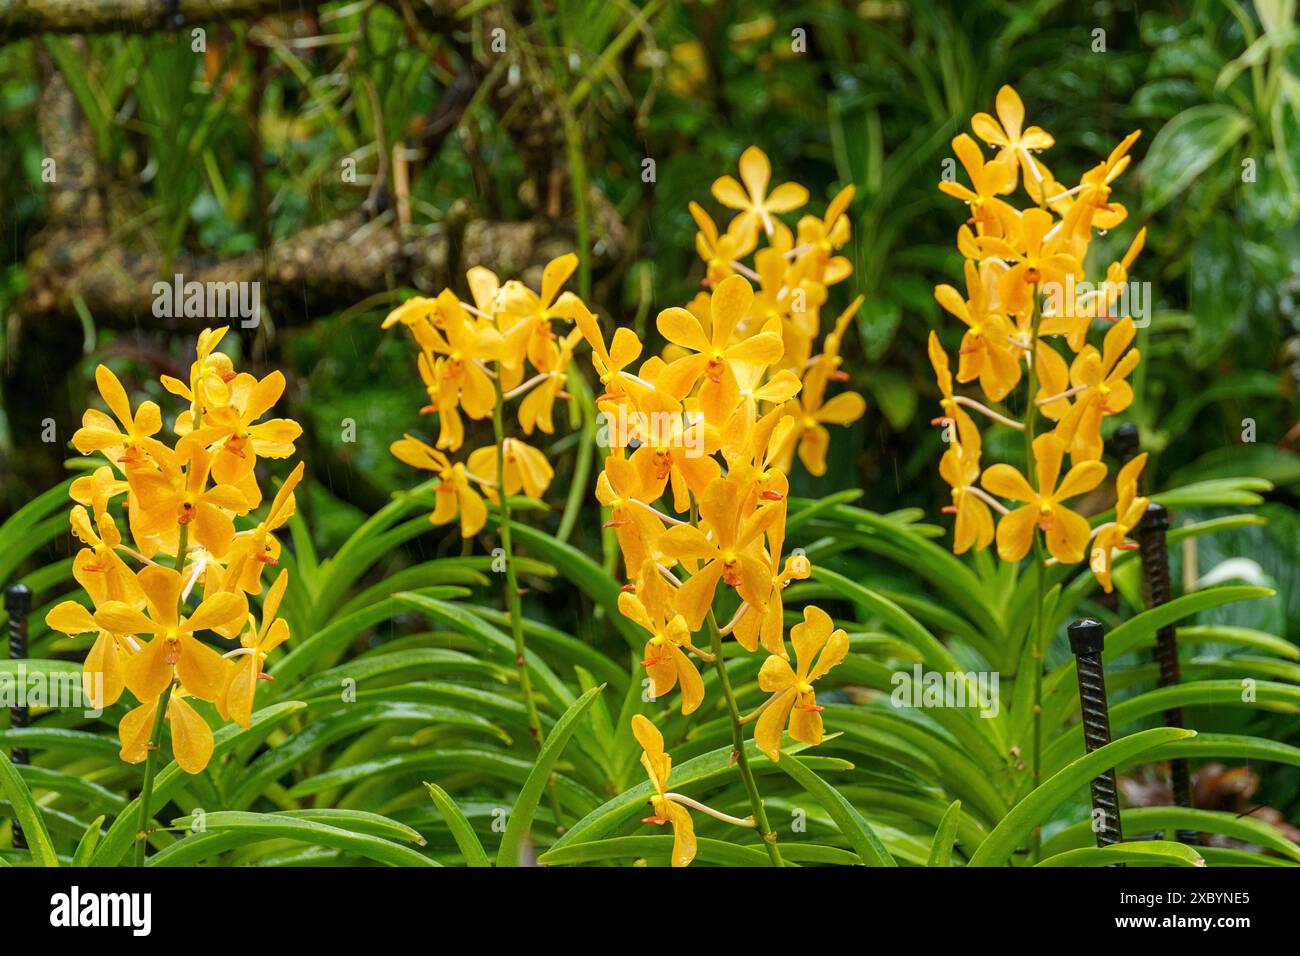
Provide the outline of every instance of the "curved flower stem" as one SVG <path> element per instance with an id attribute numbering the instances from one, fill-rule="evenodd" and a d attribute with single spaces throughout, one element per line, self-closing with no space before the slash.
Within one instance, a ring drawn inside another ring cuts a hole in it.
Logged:
<path id="1" fill-rule="evenodd" d="M 178 681 L 174 678 L 161 693 L 146 755 L 144 777 L 140 798 L 140 809 L 138 830 L 134 850 L 134 865 L 139 868 L 144 865 L 145 847 L 151 814 L 152 793 L 157 764 L 157 756 L 160 750 L 163 727 L 171 695 Z M 188 547 L 188 524 L 180 524 L 178 542 L 174 568 L 179 573 L 183 573 Z M 179 600 L 183 603 L 184 595 Z"/>
<path id="2" fill-rule="evenodd" d="M 571 365 L 566 380 L 566 387 L 578 403 L 582 421 L 571 484 L 556 536 L 558 541 L 567 542 L 573 531 L 589 490 L 589 482 L 592 464 L 595 457 L 597 432 L 596 410 L 590 387 L 581 371 Z"/>
<path id="3" fill-rule="evenodd" d="M 744 733 L 740 715 L 726 669 L 722 645 L 722 637 L 711 609 L 707 619 L 714 659 L 713 663 L 718 675 L 732 725 L 733 748 L 738 768 L 746 789 L 757 826 L 770 859 L 774 867 L 784 865 L 777 843 L 777 835 L 770 825 L 744 749 Z"/>
<path id="4" fill-rule="evenodd" d="M 496 491 L 499 516 L 499 532 L 505 563 L 507 591 L 507 607 L 510 617 L 520 684 L 527 710 L 529 731 L 539 751 L 544 739 L 526 659 L 526 652 L 520 596 L 513 557 L 511 530 L 511 511 L 504 485 L 504 467 L 505 461 L 503 412 L 504 398 L 499 378 L 496 382 L 496 400 L 493 412 L 493 424 L 497 450 L 497 469 L 498 479 Z"/>
<path id="5" fill-rule="evenodd" d="M 974 485 L 965 485 L 964 490 L 977 496 L 992 508 L 997 511 L 1002 515 L 1008 514 L 1009 509 L 994 497 L 980 488 Z"/>
<path id="6" fill-rule="evenodd" d="M 742 819 L 718 811 L 685 795 L 673 792 L 669 792 L 664 795 L 668 799 L 706 814 L 719 820 L 739 827 L 752 828 L 756 826 L 754 819 L 750 817 Z"/>
<path id="7" fill-rule="evenodd" d="M 497 449 L 497 503 L 499 515 L 499 532 L 506 570 L 507 605 L 515 648 L 520 687 L 525 701 L 530 735 L 540 752 L 544 738 L 527 662 L 520 595 L 513 557 L 511 530 L 511 511 L 505 487 L 504 416 L 504 397 L 500 377 L 494 379 L 496 398 L 493 411 L 493 426 Z M 553 775 L 548 784 L 557 828 L 563 828 Z"/>
<path id="8" fill-rule="evenodd" d="M 144 778 L 141 791 L 139 821 L 134 850 L 134 866 L 144 867 L 145 849 L 151 816 L 152 794 L 164 722 L 170 698 L 177 681 L 173 679 L 160 694 L 145 763 Z"/>
<path id="9" fill-rule="evenodd" d="M 768 699 L 761 704 L 751 713 L 740 718 L 740 723 L 745 724 L 751 722 L 760 716 L 766 709 L 771 704 L 781 695 L 780 691 L 773 693 Z"/>
<path id="10" fill-rule="evenodd" d="M 1022 430 L 1026 427 L 1021 423 L 1007 417 L 1003 415 L 974 399 L 961 395 L 953 397 L 955 402 L 980 412 L 994 421 L 1016 430 Z"/>

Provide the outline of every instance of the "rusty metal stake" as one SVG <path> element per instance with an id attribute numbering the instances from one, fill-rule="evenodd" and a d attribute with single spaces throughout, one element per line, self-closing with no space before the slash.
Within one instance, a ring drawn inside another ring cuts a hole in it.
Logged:
<path id="1" fill-rule="evenodd" d="M 1150 503 L 1142 522 L 1139 538 L 1141 559 L 1148 607 L 1154 608 L 1169 602 L 1172 597 L 1166 536 L 1170 521 L 1168 511 L 1160 504 Z M 1175 626 L 1170 624 L 1159 629 L 1156 636 L 1155 655 L 1159 670 L 1158 684 L 1161 688 L 1180 684 L 1180 669 Z M 1170 762 L 1171 784 L 1175 805 L 1192 808 L 1189 765 L 1185 758 L 1176 758 Z M 1168 727 L 1184 728 L 1184 719 L 1181 706 L 1164 711 L 1164 721 Z M 1181 842 L 1196 842 L 1195 832 L 1179 831 L 1178 838 Z"/>
<path id="2" fill-rule="evenodd" d="M 27 617 L 31 607 L 32 591 L 24 585 L 16 583 L 5 590 L 4 606 L 9 618 L 8 627 L 9 634 L 8 651 L 10 660 L 24 660 L 27 656 L 27 640 L 28 636 Z M 28 710 L 26 706 L 15 706 L 11 712 L 11 729 L 21 729 L 28 726 Z M 27 849 L 27 844 L 21 827 L 15 817 L 12 826 L 12 844 L 15 849 Z M 29 756 L 26 749 L 14 746 L 11 750 L 11 760 L 16 765 L 29 764 Z"/>
<path id="3" fill-rule="evenodd" d="M 1104 629 L 1100 622 L 1089 618 L 1080 618 L 1067 627 L 1071 648 L 1076 660 L 1086 753 L 1090 753 L 1110 743 L 1109 715 L 1102 660 Z M 1112 767 L 1091 780 L 1091 796 L 1093 811 L 1093 827 L 1099 848 L 1123 842 L 1115 773 Z"/>

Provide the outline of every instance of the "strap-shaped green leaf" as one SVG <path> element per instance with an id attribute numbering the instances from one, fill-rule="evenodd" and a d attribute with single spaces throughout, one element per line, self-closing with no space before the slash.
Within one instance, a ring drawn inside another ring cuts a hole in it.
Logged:
<path id="1" fill-rule="evenodd" d="M 39 808 L 36 804 L 26 784 L 20 776 L 7 754 L 0 750 L 0 789 L 11 806 L 18 822 L 23 829 L 33 861 L 42 866 L 56 868 L 59 864 L 57 855 Z"/>
<path id="2" fill-rule="evenodd" d="M 436 784 L 425 782 L 424 785 L 447 823 L 452 835 L 468 866 L 473 867 L 487 867 L 491 865 L 489 858 L 467 817 L 448 793 Z"/>
<path id="3" fill-rule="evenodd" d="M 898 866 L 861 813 L 838 791 L 792 755 L 784 754 L 777 765 L 817 800 L 832 818 L 864 864 L 868 866 Z"/>
<path id="4" fill-rule="evenodd" d="M 1122 762 L 1145 753 L 1161 745 L 1195 736 L 1195 732 L 1173 728 L 1155 728 L 1122 738 L 1077 759 L 1032 791 L 1012 809 L 994 829 L 971 857 L 970 866 L 999 866 L 1005 864 L 1017 848 L 1027 844 L 1035 828 L 1047 822 L 1052 812 L 1063 802 L 1083 787 L 1093 778 Z"/>
<path id="5" fill-rule="evenodd" d="M 556 762 L 589 707 L 606 685 L 602 684 L 588 690 L 571 705 L 547 735 L 537 759 L 512 808 L 498 849 L 497 866 L 514 866 L 519 864 L 522 844 L 530 830 L 537 806 Z"/>

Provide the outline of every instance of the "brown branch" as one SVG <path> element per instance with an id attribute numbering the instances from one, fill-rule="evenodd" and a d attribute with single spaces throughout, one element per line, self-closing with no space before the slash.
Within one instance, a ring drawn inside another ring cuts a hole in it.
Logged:
<path id="1" fill-rule="evenodd" d="M 430 294 L 457 281 L 465 263 L 482 264 L 506 276 L 516 276 L 574 247 L 571 230 L 550 221 L 497 222 L 478 220 L 466 223 L 458 256 L 450 255 L 452 229 L 403 238 L 389 216 L 367 222 L 361 212 L 303 231 L 267 249 L 265 265 L 259 252 L 220 261 L 184 255 L 174 257 L 172 270 L 186 282 L 243 283 L 258 281 L 262 310 L 278 324 L 299 324 L 397 285 L 414 287 Z M 150 254 L 132 254 L 111 246 L 87 261 L 34 270 L 16 311 L 24 317 L 66 314 L 73 295 L 79 295 L 99 325 L 134 328 L 142 319 L 146 325 L 177 331 L 193 330 L 220 322 L 220 316 L 154 316 L 154 283 L 173 278 L 160 275 L 162 259 Z"/>
<path id="2" fill-rule="evenodd" d="M 342 0 L 0 0 L 0 45 L 47 33 L 90 34 L 118 32 L 143 33 L 268 16 L 305 16 Z M 449 30 L 455 23 L 455 10 L 472 0 L 413 0 L 416 21 L 426 29 Z M 403 0 L 380 0 L 396 7 Z"/>
<path id="3" fill-rule="evenodd" d="M 9 42 L 44 33 L 65 33 L 86 34 L 122 31 L 146 32 L 172 28 L 181 24 L 197 24 L 271 15 L 308 13 L 324 5 L 331 0 L 0 0 L 0 42 Z"/>

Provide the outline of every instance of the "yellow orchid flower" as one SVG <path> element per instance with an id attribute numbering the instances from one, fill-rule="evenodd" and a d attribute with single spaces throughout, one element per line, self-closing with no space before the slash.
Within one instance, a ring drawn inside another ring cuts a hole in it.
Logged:
<path id="1" fill-rule="evenodd" d="M 112 469 L 108 466 L 100 466 L 89 475 L 84 475 L 74 480 L 69 489 L 70 497 L 80 505 L 91 508 L 96 520 L 105 513 L 113 498 L 129 490 L 128 482 L 115 478 Z"/>
<path id="2" fill-rule="evenodd" d="M 1070 415 L 1072 407 L 1071 396 L 1079 394 L 1070 386 L 1070 370 L 1062 356 L 1045 339 L 1040 339 L 1036 352 L 1038 390 L 1034 398 L 1039 411 L 1047 419 L 1058 422 Z"/>
<path id="3" fill-rule="evenodd" d="M 190 401 L 190 408 L 178 415 L 174 425 L 175 434 L 182 436 L 189 433 L 206 409 L 222 407 L 231 401 L 230 383 L 236 375 L 229 355 L 214 351 L 228 330 L 228 326 L 215 329 L 204 329 L 198 336 L 195 362 L 191 364 L 189 385 L 171 376 L 164 375 L 159 378 L 166 391 Z"/>
<path id="4" fill-rule="evenodd" d="M 748 509 L 762 504 L 776 513 L 767 529 L 767 547 L 765 558 L 768 590 L 765 596 L 766 608 L 753 608 L 744 603 L 728 628 L 740 644 L 752 652 L 760 643 L 770 653 L 785 656 L 783 591 L 792 580 L 804 580 L 811 575 L 811 564 L 803 554 L 792 555 L 781 569 L 781 559 L 784 545 L 789 484 L 787 476 L 772 464 L 769 456 L 785 442 L 784 434 L 794 427 L 794 420 L 775 411 L 761 419 L 754 429 L 753 483 L 742 507 Z M 768 451 L 760 450 L 765 444 Z"/>
<path id="5" fill-rule="evenodd" d="M 101 450 L 110 461 L 121 468 L 144 460 L 166 446 L 151 437 L 163 428 L 159 405 L 151 401 L 141 402 L 133 416 L 127 395 L 119 379 L 103 364 L 96 367 L 96 381 L 101 396 L 116 419 L 94 409 L 87 409 L 83 415 L 82 426 L 72 435 L 71 443 L 82 455 Z"/>
<path id="6" fill-rule="evenodd" d="M 284 569 L 268 591 L 262 607 L 260 627 L 254 630 L 251 626 L 241 637 L 241 647 L 246 653 L 239 655 L 223 697 L 223 711 L 241 726 L 247 728 L 251 726 L 251 715 L 258 680 L 263 677 L 263 665 L 269 653 L 290 637 L 289 624 L 276 616 L 288 582 L 288 570 Z"/>
<path id="7" fill-rule="evenodd" d="M 229 679 L 229 662 L 194 636 L 197 631 L 227 629 L 243 621 L 247 614 L 247 602 L 242 593 L 221 592 L 207 597 L 188 619 L 178 613 L 183 585 L 181 573 L 151 564 L 140 571 L 138 579 L 147 599 L 148 615 L 122 602 L 107 602 L 95 612 L 94 619 L 98 626 L 117 635 L 153 635 L 153 639 L 126 662 L 125 684 L 141 702 L 157 698 L 175 677 L 189 693 L 206 700 L 215 701 L 223 694 Z"/>
<path id="8" fill-rule="evenodd" d="M 964 299 L 954 287 L 943 283 L 935 288 L 934 295 L 938 303 L 967 326 L 959 351 L 957 381 L 964 383 L 979 379 L 982 390 L 992 401 L 1001 401 L 1020 382 L 1021 370 L 1018 355 L 1010 339 L 1014 330 L 1006 315 L 993 309 L 989 286 L 992 281 L 992 272 L 986 268 L 978 269 L 969 259 L 964 266 L 968 297 Z"/>
<path id="9" fill-rule="evenodd" d="M 755 745 L 774 762 L 779 761 L 782 734 L 788 724 L 791 738 L 809 744 L 819 744 L 823 736 L 823 724 L 813 685 L 848 655 L 849 643 L 845 631 L 835 628 L 829 614 L 814 606 L 804 608 L 804 621 L 791 629 L 791 640 L 794 646 L 796 666 L 792 669 L 786 657 L 774 655 L 768 657 L 760 670 L 758 682 L 761 689 L 773 695 L 758 718 L 754 733 Z"/>
<path id="10" fill-rule="evenodd" d="M 695 242 L 697 252 L 706 265 L 705 286 L 713 286 L 734 273 L 733 263 L 742 260 L 754 250 L 757 239 L 756 230 L 750 229 L 746 231 L 739 217 L 731 223 L 726 233 L 720 234 L 717 226 L 700 205 L 692 201 L 688 208 L 699 229 Z"/>
<path id="11" fill-rule="evenodd" d="M 592 361 L 605 392 L 597 400 L 609 399 L 618 404 L 630 404 L 643 412 L 679 410 L 680 404 L 670 396 L 659 391 L 655 384 L 625 370 L 641 355 L 642 344 L 633 331 L 625 327 L 617 328 L 607 349 L 595 316 L 579 301 L 574 304 L 573 317 L 576 325 L 592 348 Z"/>
<path id="12" fill-rule="evenodd" d="M 500 359 L 505 349 L 505 342 L 497 329 L 485 323 L 475 323 L 452 292 L 445 289 L 436 300 L 441 322 L 441 331 L 430 324 L 416 337 L 423 349 L 440 357 L 434 377 L 438 394 L 438 408 L 459 404 L 471 418 L 482 419 L 491 413 L 495 398 L 495 388 L 482 362 Z"/>
<path id="13" fill-rule="evenodd" d="M 553 406 L 557 397 L 568 399 L 569 395 L 563 390 L 574 349 L 583 336 L 580 329 L 574 328 L 561 342 L 559 347 L 552 350 L 553 355 L 548 357 L 544 365 L 538 367 L 540 383 L 532 386 L 521 402 L 518 411 L 518 420 L 525 435 L 531 435 L 535 428 L 547 434 L 553 434 Z"/>
<path id="14" fill-rule="evenodd" d="M 647 560 L 641 568 L 635 594 L 625 590 L 619 595 L 618 604 L 621 613 L 651 634 L 645 646 L 643 664 L 651 681 L 650 694 L 655 700 L 665 696 L 681 683 L 681 711 L 683 715 L 690 714 L 698 708 L 704 697 L 704 686 L 697 668 L 686 652 L 699 653 L 691 643 L 691 634 L 684 617 L 675 611 L 672 589 L 662 577 L 654 560 Z"/>
<path id="15" fill-rule="evenodd" d="M 770 237 L 776 229 L 774 215 L 794 211 L 807 203 L 809 196 L 807 189 L 795 183 L 784 183 L 768 193 L 771 176 L 771 165 L 765 153 L 756 146 L 750 146 L 742 154 L 739 161 L 740 178 L 743 185 L 730 176 L 722 176 L 713 183 L 712 192 L 717 201 L 729 208 L 741 211 L 735 228 L 745 233 L 755 232 L 759 224 Z"/>
<path id="16" fill-rule="evenodd" d="M 121 545 L 121 535 L 113 519 L 107 513 L 101 513 L 94 528 L 85 507 L 77 506 L 70 513 L 70 522 L 74 535 L 89 547 L 80 550 L 73 561 L 73 575 L 97 606 L 108 600 L 122 601 L 139 606 L 144 603 L 144 596 L 132 572 L 116 551 Z"/>
<path id="17" fill-rule="evenodd" d="M 232 515 L 244 515 L 251 509 L 245 495 L 233 484 L 219 483 L 207 488 L 208 475 L 214 472 L 220 453 L 214 456 L 200 446 L 192 445 L 187 449 L 190 455 L 188 468 L 182 470 L 180 459 L 170 453 L 159 460 L 159 467 L 150 469 L 128 469 L 128 479 L 133 494 L 139 501 L 137 526 L 146 535 L 170 542 L 179 526 L 192 525 L 189 538 L 216 556 L 224 556 L 234 540 L 235 532 Z"/>
<path id="18" fill-rule="evenodd" d="M 754 426 L 762 404 L 774 404 L 784 409 L 805 387 L 793 371 L 785 368 L 766 380 L 763 369 L 743 365 L 732 372 L 728 367 L 718 388 L 705 387 L 701 391 L 700 406 L 708 423 L 722 421 L 722 450 L 729 461 L 737 449 L 748 448 L 748 435 Z"/>
<path id="19" fill-rule="evenodd" d="M 436 300 L 422 296 L 413 296 L 401 303 L 388 314 L 381 323 L 381 328 L 386 330 L 399 323 L 406 326 L 414 331 L 415 327 L 426 322 L 430 322 L 437 309 Z"/>
<path id="20" fill-rule="evenodd" d="M 1135 336 L 1135 326 L 1131 318 L 1124 318 L 1107 331 L 1100 354 L 1093 346 L 1086 346 L 1076 358 L 1071 369 L 1071 381 L 1079 393 L 1071 414 L 1063 417 L 1061 427 L 1072 457 L 1076 460 L 1097 460 L 1102 455 L 1101 422 L 1104 417 L 1122 412 L 1133 402 L 1133 391 L 1126 379 L 1141 361 L 1140 350 L 1129 347 Z"/>
<path id="21" fill-rule="evenodd" d="M 786 324 L 797 322 L 792 313 L 795 303 L 792 291 L 802 274 L 789 259 L 790 249 L 779 246 L 770 246 L 758 251 L 754 258 L 754 271 L 757 277 L 757 287 L 748 312 L 736 322 L 732 334 L 735 339 L 742 339 L 776 321 Z M 816 335 L 816 329 L 803 330 L 807 323 L 809 310 L 805 308 L 798 319 L 800 326 L 797 332 L 808 335 Z M 711 327 L 711 317 L 693 312 L 703 328 Z"/>
<path id="22" fill-rule="evenodd" d="M 971 419 L 965 417 L 957 419 L 957 437 L 942 456 L 939 469 L 941 477 L 951 486 L 952 504 L 942 510 L 955 515 L 953 552 L 957 554 L 963 553 L 973 545 L 978 551 L 986 548 L 994 539 L 994 526 L 991 513 L 976 485 L 980 475 L 981 442 L 978 430 Z"/>
<path id="23" fill-rule="evenodd" d="M 1082 274 L 1082 267 L 1077 257 L 1064 249 L 1070 232 L 1065 228 L 1058 229 L 1052 236 L 1054 221 L 1050 213 L 1041 209 L 1029 209 L 1020 215 L 1019 222 L 1010 239 L 983 237 L 979 242 L 986 255 L 996 256 L 1012 264 L 998 279 L 998 289 L 1003 307 L 1009 312 L 1020 313 L 1028 307 L 1035 288 L 1040 288 L 1047 283 L 1063 283 L 1068 275 Z"/>
<path id="24" fill-rule="evenodd" d="M 841 352 L 844 336 L 851 321 L 856 316 L 865 298 L 859 294 L 836 318 L 831 329 L 824 338 L 821 353 L 813 361 L 826 369 L 828 380 L 844 381 L 849 378 L 841 369 L 843 362 Z"/>
<path id="25" fill-rule="evenodd" d="M 74 601 L 68 600 L 57 605 L 46 615 L 45 624 L 53 630 L 72 635 L 95 632 L 97 636 L 83 663 L 83 691 L 92 708 L 103 709 L 116 703 L 125 687 L 125 666 L 133 651 L 131 645 L 96 623 L 90 611 Z"/>
<path id="26" fill-rule="evenodd" d="M 185 699 L 186 691 L 179 687 L 169 698 L 165 719 L 170 726 L 173 753 L 179 766 L 189 774 L 200 774 L 209 763 L 215 748 L 214 735 L 209 725 Z M 156 718 L 160 695 L 150 698 L 124 716 L 119 726 L 120 752 L 121 759 L 132 764 L 142 763 L 149 754 L 151 731 Z"/>
<path id="27" fill-rule="evenodd" d="M 506 437 L 502 444 L 505 494 L 516 495 L 522 490 L 527 496 L 540 500 L 554 476 L 554 472 L 544 453 L 516 438 Z M 498 472 L 498 447 L 493 445 L 476 450 L 469 455 L 465 466 L 468 472 L 480 478 L 487 498 L 495 503 L 498 499 L 498 489 L 503 485 Z"/>
<path id="28" fill-rule="evenodd" d="M 650 800 L 654 813 L 642 821 L 658 825 L 671 824 L 674 832 L 674 842 L 671 860 L 672 867 L 686 867 L 695 858 L 697 848 L 692 819 L 688 811 L 666 791 L 672 764 L 671 756 L 665 752 L 662 734 L 647 718 L 639 714 L 632 717 L 633 734 L 643 750 L 641 762 L 655 791 Z"/>
<path id="29" fill-rule="evenodd" d="M 748 470 L 752 478 L 750 494 L 753 498 L 765 502 L 774 502 L 780 505 L 782 520 L 779 526 L 783 534 L 786 497 L 789 481 L 779 458 L 788 445 L 790 437 L 798 427 L 798 422 L 782 408 L 774 408 L 757 421 L 749 433 L 746 445 L 739 455 L 728 454 L 728 469 L 738 471 Z M 754 502 L 747 498 L 746 508 Z"/>
<path id="30" fill-rule="evenodd" d="M 1011 170 L 1011 177 L 1004 191 L 1010 193 L 1016 187 L 1018 169 L 1023 169 L 1027 190 L 1031 182 L 1043 182 L 1044 176 L 1033 154 L 1053 146 L 1055 141 L 1051 135 L 1037 126 L 1024 127 L 1025 110 L 1022 100 L 1011 86 L 1003 85 L 996 95 L 997 120 L 985 112 L 976 113 L 972 119 L 972 127 L 977 136 L 991 146 L 998 149 L 995 159 Z"/>
<path id="31" fill-rule="evenodd" d="M 487 510 L 483 500 L 473 488 L 464 465 L 460 463 L 453 464 L 446 455 L 409 434 L 390 445 L 390 452 L 399 460 L 413 467 L 433 472 L 441 479 L 434 490 L 436 504 L 429 521 L 435 525 L 445 524 L 455 519 L 459 513 L 462 538 L 471 538 L 486 524 Z"/>
<path id="32" fill-rule="evenodd" d="M 1144 226 L 1138 232 L 1122 258 L 1108 266 L 1106 279 L 1090 291 L 1078 294 L 1072 308 L 1063 302 L 1058 314 L 1049 307 L 1044 310 L 1040 333 L 1045 336 L 1064 336 L 1072 350 L 1077 354 L 1085 347 L 1087 334 L 1095 318 L 1101 318 L 1113 321 L 1122 317 L 1111 313 L 1128 281 L 1129 271 L 1145 244 L 1146 230 Z"/>
<path id="33" fill-rule="evenodd" d="M 783 470 L 788 472 L 795 452 L 810 474 L 819 478 L 826 473 L 826 456 L 831 438 L 826 424 L 848 425 L 862 417 L 866 409 L 865 399 L 859 393 L 848 391 L 840 393 L 824 401 L 828 372 L 825 368 L 814 368 L 807 376 L 798 402 L 789 402 L 785 407 L 788 414 L 796 419 L 797 426 L 785 443 L 780 458 Z"/>
<path id="34" fill-rule="evenodd" d="M 752 286 L 744 276 L 726 277 L 713 291 L 710 302 L 712 321 L 711 334 L 707 334 L 698 319 L 685 309 L 675 307 L 663 310 L 656 320 L 657 327 L 667 340 L 688 350 L 690 354 L 673 362 L 664 370 L 657 383 L 664 390 L 678 399 L 689 393 L 702 376 L 715 385 L 721 382 L 725 365 L 768 367 L 779 360 L 783 352 L 781 335 L 764 331 L 732 343 L 732 336 L 738 322 L 748 313 L 754 297 Z"/>
<path id="35" fill-rule="evenodd" d="M 1138 479 L 1149 456 L 1142 452 L 1121 468 L 1116 480 L 1117 500 L 1114 520 L 1099 527 L 1096 531 L 1092 549 L 1090 566 L 1096 578 L 1107 594 L 1112 592 L 1113 551 L 1118 550 L 1131 550 L 1137 548 L 1137 544 L 1126 540 L 1129 533 L 1139 525 L 1145 515 L 1149 503 L 1148 499 L 1137 494 Z"/>
<path id="36" fill-rule="evenodd" d="M 771 590 L 767 568 L 760 555 L 762 534 L 780 514 L 771 507 L 759 507 L 749 516 L 742 516 L 743 492 L 749 479 L 740 469 L 710 482 L 699 502 L 699 513 L 708 532 L 688 524 L 668 528 L 659 539 L 659 547 L 667 555 L 692 567 L 695 561 L 704 562 L 677 591 L 677 608 L 685 617 L 692 633 L 700 628 L 710 608 L 719 579 L 735 588 L 743 600 L 760 611 L 766 608 L 765 590 Z"/>
<path id="37" fill-rule="evenodd" d="M 701 415 L 696 414 L 687 421 L 680 415 L 673 415 L 666 422 L 667 427 L 653 428 L 645 437 L 642 444 L 629 458 L 648 502 L 656 501 L 663 495 L 666 487 L 671 486 L 673 510 L 679 513 L 689 510 L 691 495 L 701 495 L 710 482 L 720 475 L 720 466 L 712 456 L 718 449 L 720 441 L 717 431 L 706 423 Z"/>
<path id="38" fill-rule="evenodd" d="M 272 419 L 257 422 L 279 399 L 285 388 L 285 377 L 277 370 L 260 380 L 247 373 L 240 373 L 232 380 L 230 405 L 208 410 L 203 417 L 201 426 L 183 439 L 186 444 L 215 448 L 211 474 L 217 483 L 227 485 L 236 484 L 253 472 L 258 458 L 287 458 L 294 453 L 294 443 L 302 432 L 301 426 L 290 419 Z"/>
<path id="39" fill-rule="evenodd" d="M 552 260 L 544 267 L 540 295 L 514 279 L 502 285 L 499 297 L 500 307 L 495 310 L 507 342 L 500 362 L 508 373 L 501 381 L 510 388 L 517 384 L 514 377 L 522 371 L 522 357 L 526 355 L 536 368 L 542 363 L 542 358 L 554 335 L 550 324 L 553 319 L 572 320 L 577 297 L 568 292 L 561 293 L 562 287 L 577 269 L 579 261 L 575 254 L 569 253 Z M 505 326 L 505 320 L 513 320 L 513 325 Z"/>
<path id="40" fill-rule="evenodd" d="M 1012 174 L 1005 164 L 995 160 L 986 162 L 977 143 L 968 135 L 960 134 L 951 141 L 952 149 L 966 171 L 972 186 L 967 187 L 955 181 L 941 180 L 938 188 L 945 193 L 966 203 L 970 212 L 969 222 L 981 236 L 1001 236 L 1007 231 L 1015 215 L 1015 209 L 998 197 L 1009 190 Z"/>
<path id="41" fill-rule="evenodd" d="M 940 343 L 937 334 L 931 329 L 927 344 L 929 357 L 936 376 L 936 381 L 941 393 L 940 406 L 942 414 L 931 420 L 931 424 L 944 426 L 948 430 L 950 438 L 955 441 L 963 428 L 975 428 L 974 423 L 956 399 L 953 390 L 953 379 L 947 354 Z"/>
<path id="42" fill-rule="evenodd" d="M 612 455 L 606 458 L 603 470 L 597 480 L 596 495 L 599 503 L 611 510 L 611 517 L 603 527 L 613 528 L 624 560 L 626 573 L 630 577 L 643 567 L 646 560 L 657 556 L 659 540 L 663 532 L 663 522 L 646 503 L 646 492 L 642 483 L 642 474 L 630 460 Z"/>
<path id="43" fill-rule="evenodd" d="M 835 256 L 834 252 L 849 242 L 851 229 L 846 211 L 854 195 L 855 187 L 850 184 L 839 191 L 829 204 L 823 217 L 805 216 L 797 223 L 797 243 L 802 252 L 798 258 L 807 278 L 827 286 L 838 284 L 852 273 L 852 265 L 846 257 Z"/>
<path id="44" fill-rule="evenodd" d="M 1127 218 L 1127 211 L 1123 205 L 1110 201 L 1111 185 L 1118 176 L 1123 173 L 1131 161 L 1130 150 L 1142 133 L 1138 130 L 1131 133 L 1113 149 L 1106 160 L 1083 175 L 1075 203 L 1085 208 L 1088 212 L 1081 218 L 1079 228 L 1086 229 L 1090 227 L 1105 231 L 1115 228 Z"/>
<path id="45" fill-rule="evenodd" d="M 238 587 L 250 594 L 260 593 L 262 572 L 265 566 L 276 566 L 281 552 L 280 540 L 272 533 L 291 519 L 297 509 L 294 491 L 304 474 L 305 465 L 300 461 L 278 490 L 266 515 L 254 528 L 237 533 L 234 542 L 227 555 L 232 567 L 241 557 L 245 558 L 237 577 Z"/>
<path id="46" fill-rule="evenodd" d="M 755 609 L 744 603 L 739 611 L 729 631 L 744 648 L 752 653 L 760 644 L 769 653 L 783 657 L 787 656 L 783 641 L 784 621 L 784 608 L 783 591 L 793 580 L 805 580 L 811 575 L 811 563 L 805 555 L 795 554 L 786 559 L 784 568 L 777 572 L 780 561 L 780 547 L 773 543 L 769 549 L 771 589 L 767 597 L 766 609 Z M 780 523 L 774 523 L 773 529 L 780 527 Z"/>
<path id="47" fill-rule="evenodd" d="M 1063 563 L 1077 563 L 1083 558 L 1090 536 L 1089 521 L 1061 503 L 1068 499 L 1092 490 L 1106 475 L 1106 466 L 1097 460 L 1076 463 L 1058 484 L 1066 445 L 1054 433 L 1037 436 L 1033 443 L 1037 483 L 1037 491 L 1014 466 L 1002 463 L 990 466 L 984 473 L 981 483 L 988 492 L 1025 504 L 1002 517 L 998 524 L 996 538 L 999 556 L 1005 561 L 1019 561 L 1030 551 L 1036 528 L 1044 531 L 1050 553 Z"/>

